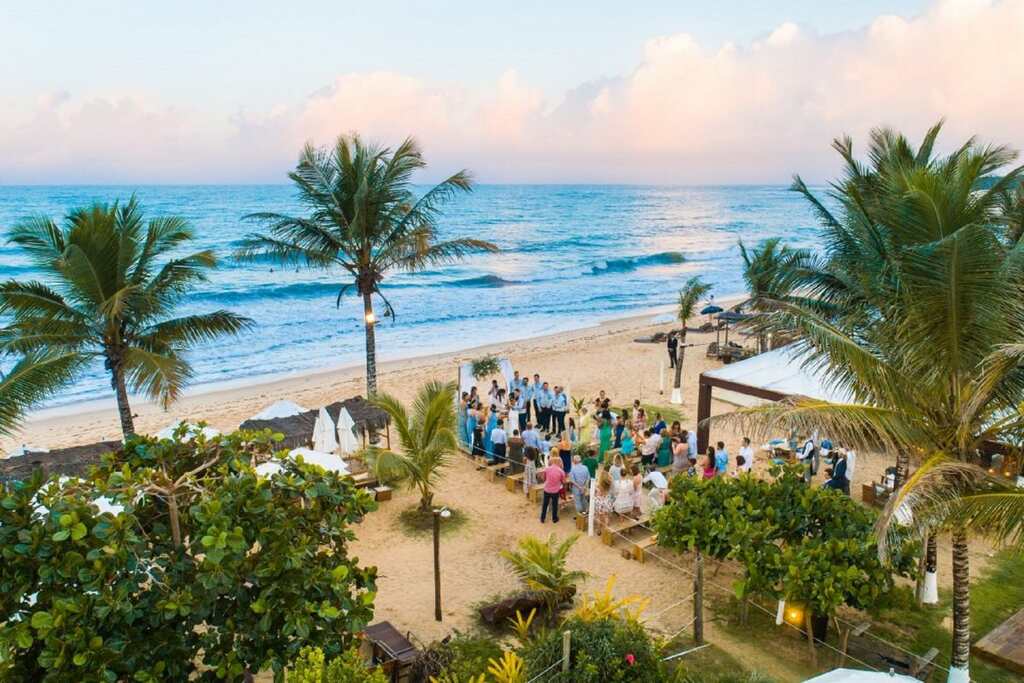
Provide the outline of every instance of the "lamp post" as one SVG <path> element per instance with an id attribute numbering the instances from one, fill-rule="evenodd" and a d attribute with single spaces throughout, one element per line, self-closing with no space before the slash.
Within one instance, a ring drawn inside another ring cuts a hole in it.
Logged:
<path id="1" fill-rule="evenodd" d="M 441 623 L 442 619 L 440 589 L 440 572 L 439 549 L 440 519 L 447 519 L 451 516 L 451 512 L 445 507 L 433 510 L 433 546 L 434 568 L 435 608 L 435 620 Z"/>

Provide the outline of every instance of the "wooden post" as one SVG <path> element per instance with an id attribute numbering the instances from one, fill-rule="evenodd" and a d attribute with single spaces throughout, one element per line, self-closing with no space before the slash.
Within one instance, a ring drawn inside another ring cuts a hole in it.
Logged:
<path id="1" fill-rule="evenodd" d="M 568 672 L 570 667 L 571 647 L 571 631 L 567 630 L 563 632 L 562 645 L 562 666 L 561 668 L 562 672 Z"/>
<path id="2" fill-rule="evenodd" d="M 433 547 L 434 569 L 435 605 L 435 620 L 441 623 L 442 619 L 440 585 L 439 541 L 440 523 L 440 510 L 433 510 Z"/>
<path id="3" fill-rule="evenodd" d="M 844 666 L 848 650 L 848 642 L 850 633 L 850 629 L 844 629 L 838 617 L 834 616 L 833 618 L 836 629 L 840 636 L 840 651 L 836 667 L 841 668 Z"/>
<path id="4" fill-rule="evenodd" d="M 694 593 L 693 599 L 694 617 L 694 640 L 697 645 L 701 645 L 704 643 L 703 628 L 703 561 L 701 553 L 698 550 L 695 560 Z"/>
<path id="5" fill-rule="evenodd" d="M 818 666 L 814 635 L 813 632 L 812 618 L 813 614 L 811 609 L 809 607 L 805 609 L 805 626 L 812 666 L 816 670 Z"/>

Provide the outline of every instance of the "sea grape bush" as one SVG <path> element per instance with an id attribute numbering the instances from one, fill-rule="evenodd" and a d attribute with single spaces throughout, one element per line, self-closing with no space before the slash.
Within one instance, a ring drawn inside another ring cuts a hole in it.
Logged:
<path id="1" fill-rule="evenodd" d="M 267 431 L 188 440 L 182 432 L 173 440 L 133 439 L 81 480 L 34 479 L 3 483 L 0 499 L 0 679 L 110 681 L 238 680 L 248 671 L 272 670 L 280 674 L 305 646 L 319 647 L 330 657 L 341 653 L 372 618 L 376 569 L 362 567 L 347 552 L 354 535 L 350 526 L 374 507 L 369 495 L 355 488 L 351 480 L 304 464 L 283 460 L 281 472 L 268 479 L 255 473 L 255 464 L 272 456 L 276 438 Z M 101 512 L 95 503 L 100 496 L 124 510 Z"/>

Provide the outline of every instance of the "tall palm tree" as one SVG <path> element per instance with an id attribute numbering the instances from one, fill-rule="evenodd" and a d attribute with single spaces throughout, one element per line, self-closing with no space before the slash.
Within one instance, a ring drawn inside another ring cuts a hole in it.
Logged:
<path id="1" fill-rule="evenodd" d="M 22 248 L 48 282 L 10 280 L 0 284 L 0 315 L 9 316 L 9 323 L 0 332 L 0 351 L 47 359 L 48 363 L 19 379 L 26 392 L 49 393 L 72 380 L 93 360 L 102 360 L 115 392 L 122 431 L 125 439 L 135 433 L 128 393 L 129 389 L 158 401 L 165 406 L 177 398 L 193 371 L 183 352 L 196 344 L 239 333 L 251 324 L 251 320 L 226 311 L 170 318 L 177 303 L 217 265 L 213 253 L 207 250 L 159 261 L 192 240 L 193 233 L 184 220 L 175 216 L 145 220 L 134 196 L 127 203 L 99 204 L 71 211 L 61 225 L 44 216 L 23 221 L 8 232 L 9 241 Z"/>
<path id="2" fill-rule="evenodd" d="M 393 150 L 364 142 L 358 135 L 342 135 L 332 148 L 317 148 L 307 143 L 295 170 L 289 173 L 309 214 L 299 217 L 273 213 L 256 213 L 245 217 L 268 225 L 268 233 L 249 235 L 237 253 L 238 259 L 249 260 L 267 258 L 279 262 L 323 269 L 341 268 L 347 280 L 339 290 L 337 306 L 347 288 L 354 287 L 363 300 L 368 394 L 372 396 L 377 390 L 376 353 L 374 327 L 376 320 L 372 299 L 375 294 L 382 298 L 386 316 L 394 317 L 394 310 L 379 289 L 385 274 L 394 271 L 416 271 L 434 265 L 452 262 L 474 252 L 497 251 L 496 245 L 477 239 L 436 240 L 442 207 L 458 193 L 471 191 L 472 181 L 466 170 L 456 173 L 417 198 L 411 183 L 413 173 L 427 166 L 417 143 L 410 137 Z"/>
<path id="3" fill-rule="evenodd" d="M 678 354 L 675 370 L 671 402 L 675 404 L 682 404 L 681 382 L 683 361 L 685 354 L 687 331 L 687 322 L 696 312 L 696 308 L 700 300 L 706 296 L 711 290 L 711 285 L 702 281 L 698 275 L 688 279 L 678 294 L 676 317 L 680 324 Z"/>
<path id="4" fill-rule="evenodd" d="M 809 299 L 773 301 L 772 326 L 799 334 L 798 349 L 812 367 L 820 368 L 831 382 L 850 391 L 850 404 L 801 399 L 739 411 L 728 418 L 762 434 L 780 428 L 819 429 L 841 443 L 902 453 L 919 453 L 924 463 L 897 494 L 878 531 L 885 537 L 892 526 L 919 516 L 912 493 L 950 465 L 976 471 L 977 452 L 987 443 L 1020 433 L 1024 418 L 1016 408 L 1024 392 L 1024 370 L 1004 348 L 1024 338 L 1024 247 L 1007 245 L 999 205 L 1001 193 L 1022 175 L 1016 167 L 996 181 L 990 176 L 1016 156 L 1004 147 L 983 147 L 971 140 L 945 157 L 935 158 L 931 149 L 942 124 L 931 129 L 917 150 L 902 136 L 886 129 L 873 132 L 866 165 L 855 159 L 849 138 L 834 144 L 846 161 L 845 179 L 835 184 L 830 197 L 839 210 L 834 213 L 797 178 L 793 187 L 807 197 L 823 225 L 825 254 L 801 281 Z M 970 649 L 968 525 L 957 525 L 951 529 L 954 566 L 952 681 L 967 679 Z M 921 530 L 937 522 L 920 503 Z M 946 492 L 954 479 L 945 476 Z"/>
<path id="5" fill-rule="evenodd" d="M 450 464 L 450 457 L 457 450 L 456 417 L 452 398 L 457 390 L 456 384 L 433 381 L 421 386 L 413 403 L 411 414 L 399 400 L 389 394 L 381 392 L 370 398 L 370 402 L 387 412 L 398 434 L 400 450 L 396 452 L 372 447 L 367 452 L 368 459 L 377 468 L 393 472 L 400 472 L 412 488 L 418 489 L 420 496 L 420 510 L 425 512 L 432 509 L 434 490 L 441 477 L 442 470 Z"/>
<path id="6" fill-rule="evenodd" d="M 57 391 L 71 380 L 82 365 L 82 359 L 73 353 L 47 352 L 31 352 L 20 357 L 9 371 L 0 378 L 0 435 L 11 435 L 23 418 L 26 412 Z"/>
<path id="7" fill-rule="evenodd" d="M 738 243 L 743 264 L 743 277 L 748 289 L 749 297 L 745 303 L 756 313 L 766 313 L 772 311 L 772 302 L 790 297 L 796 288 L 802 270 L 812 260 L 809 250 L 793 248 L 785 244 L 780 237 L 764 239 L 758 245 L 748 248 L 741 239 Z M 767 336 L 764 332 L 758 332 L 759 352 L 765 352 Z"/>

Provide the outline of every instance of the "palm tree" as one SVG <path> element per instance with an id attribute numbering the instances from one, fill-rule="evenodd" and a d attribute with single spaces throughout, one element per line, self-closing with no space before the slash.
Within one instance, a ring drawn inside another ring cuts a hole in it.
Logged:
<path id="1" fill-rule="evenodd" d="M 762 240 L 756 247 L 748 248 L 741 239 L 738 244 L 743 262 L 743 277 L 748 289 L 749 297 L 745 303 L 756 313 L 766 313 L 772 311 L 772 302 L 790 297 L 795 290 L 801 271 L 811 260 L 810 251 L 789 247 L 778 237 Z M 767 351 L 767 335 L 759 330 L 758 337 L 759 352 Z"/>
<path id="2" fill-rule="evenodd" d="M 672 404 L 682 404 L 681 382 L 683 361 L 685 354 L 687 330 L 687 322 L 696 313 L 696 307 L 700 300 L 710 292 L 712 286 L 702 281 L 698 275 L 688 279 L 678 294 L 677 319 L 680 323 L 678 353 L 674 376 L 673 391 L 671 399 Z"/>
<path id="3" fill-rule="evenodd" d="M 394 271 L 417 271 L 433 265 L 454 262 L 473 252 L 494 252 L 498 248 L 489 242 L 473 239 L 436 240 L 442 207 L 459 192 L 469 192 L 473 184 L 466 170 L 456 173 L 417 198 L 410 181 L 413 174 L 427 165 L 415 140 L 408 138 L 394 150 L 363 142 L 357 135 L 341 135 L 333 148 L 318 149 L 307 143 L 295 170 L 289 174 L 309 215 L 296 217 L 274 213 L 255 213 L 245 217 L 268 225 L 267 234 L 251 234 L 235 254 L 242 260 L 264 259 L 322 269 L 341 268 L 347 281 L 340 289 L 336 303 L 339 307 L 344 292 L 353 285 L 363 301 L 366 349 L 367 391 L 371 397 L 377 390 L 376 353 L 374 327 L 376 320 L 372 300 L 373 294 L 382 297 L 386 316 L 395 317 L 393 308 L 379 289 L 385 274 Z"/>
<path id="4" fill-rule="evenodd" d="M 371 447 L 367 452 L 368 460 L 377 468 L 401 472 L 412 488 L 418 489 L 420 494 L 420 510 L 426 512 L 432 509 L 434 490 L 441 477 L 441 472 L 450 462 L 450 457 L 457 450 L 456 421 L 453 396 L 457 389 L 455 384 L 431 381 L 419 389 L 410 414 L 400 400 L 383 392 L 371 397 L 370 402 L 388 413 L 399 437 L 400 452 Z"/>
<path id="5" fill-rule="evenodd" d="M 846 177 L 829 194 L 840 210 L 834 214 L 797 179 L 793 186 L 813 204 L 824 230 L 825 255 L 799 283 L 809 292 L 808 299 L 773 301 L 769 320 L 777 329 L 798 333 L 798 350 L 833 383 L 850 391 L 849 405 L 802 399 L 742 410 L 728 417 L 761 434 L 780 428 L 819 429 L 840 443 L 904 454 L 918 453 L 924 463 L 894 498 L 878 529 L 883 538 L 908 519 L 921 520 L 920 529 L 935 528 L 937 505 L 923 503 L 923 487 L 965 494 L 975 489 L 957 485 L 951 472 L 977 471 L 977 453 L 985 444 L 1021 434 L 1024 418 L 1016 407 L 1024 391 L 1021 358 L 1005 349 L 1024 338 L 1024 248 L 1007 245 L 999 203 L 1002 192 L 1019 179 L 1022 169 L 1016 167 L 994 182 L 990 175 L 1016 156 L 1004 147 L 982 147 L 971 140 L 945 157 L 935 159 L 931 150 L 942 124 L 932 128 L 916 151 L 904 137 L 886 129 L 873 132 L 867 166 L 855 160 L 849 139 L 834 143 L 846 162 Z M 970 649 L 968 536 L 971 524 L 950 525 L 954 565 L 952 680 L 967 679 Z"/>
<path id="6" fill-rule="evenodd" d="M 526 586 L 544 601 L 549 619 L 553 621 L 557 613 L 558 606 L 574 594 L 576 583 L 588 577 L 586 572 L 567 569 L 567 555 L 580 536 L 574 534 L 559 543 L 553 533 L 546 541 L 529 535 L 519 540 L 517 550 L 504 550 L 500 554 L 509 564 L 514 572 Z"/>
<path id="7" fill-rule="evenodd" d="M 124 438 L 134 435 L 134 424 L 128 397 L 129 389 L 167 405 L 177 398 L 193 372 L 183 352 L 195 345 L 238 333 L 251 325 L 251 320 L 226 311 L 169 318 L 179 300 L 217 264 L 211 250 L 166 259 L 161 266 L 159 259 L 184 246 L 194 237 L 184 220 L 175 216 L 145 220 L 135 197 L 123 204 L 97 204 L 70 212 L 61 226 L 44 216 L 22 221 L 9 232 L 9 241 L 21 247 L 50 283 L 9 280 L 0 285 L 0 315 L 9 316 L 9 324 L 0 331 L 0 352 L 47 357 L 48 366 L 20 376 L 24 392 L 50 393 L 74 378 L 90 361 L 102 359 L 115 393 Z"/>
<path id="8" fill-rule="evenodd" d="M 71 381 L 82 365 L 82 360 L 78 355 L 55 352 L 31 352 L 19 358 L 8 372 L 0 380 L 0 435 L 10 435 L 22 420 L 26 412 L 43 401 Z"/>

